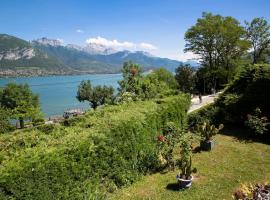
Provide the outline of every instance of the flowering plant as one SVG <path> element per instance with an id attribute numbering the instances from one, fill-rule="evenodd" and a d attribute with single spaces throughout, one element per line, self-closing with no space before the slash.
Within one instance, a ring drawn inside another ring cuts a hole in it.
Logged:
<path id="1" fill-rule="evenodd" d="M 169 167 L 169 169 L 174 169 L 175 165 L 175 162 L 173 156 L 173 151 L 175 146 L 179 141 L 179 139 L 181 135 L 181 133 L 174 123 L 170 122 L 166 124 L 166 125 L 163 129 L 163 134 L 158 136 L 157 139 L 158 143 L 158 147 L 160 151 L 161 156 L 166 162 L 167 167 Z"/>
<path id="2" fill-rule="evenodd" d="M 256 133 L 254 134 L 264 134 L 268 129 L 269 123 L 267 117 L 263 116 L 262 117 L 262 113 L 260 109 L 261 108 L 256 108 L 253 115 L 249 114 L 247 116 L 247 120 L 245 121 L 245 125 L 250 129 Z"/>

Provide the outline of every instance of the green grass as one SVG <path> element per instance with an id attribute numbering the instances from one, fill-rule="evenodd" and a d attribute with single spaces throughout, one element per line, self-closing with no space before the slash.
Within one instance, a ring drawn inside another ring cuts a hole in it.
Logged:
<path id="1" fill-rule="evenodd" d="M 156 200 L 191 199 L 195 200 L 202 199 L 213 199 L 217 200 L 228 199 L 232 199 L 233 192 L 239 187 L 241 183 L 253 183 L 270 181 L 270 145 L 253 142 L 240 141 L 231 136 L 219 135 L 215 136 L 216 145 L 213 151 L 209 152 L 194 153 L 193 165 L 198 169 L 198 173 L 195 175 L 195 179 L 191 188 L 183 191 L 178 191 L 176 188 L 176 180 L 175 178 L 177 171 L 164 174 L 159 173 L 146 176 L 141 180 L 133 185 L 118 191 L 111 195 L 111 199 L 120 200 L 130 199 L 128 200 L 150 199 Z"/>

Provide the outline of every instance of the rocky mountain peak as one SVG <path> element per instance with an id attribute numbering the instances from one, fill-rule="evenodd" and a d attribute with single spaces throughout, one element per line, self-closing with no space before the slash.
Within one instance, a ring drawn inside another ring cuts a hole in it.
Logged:
<path id="1" fill-rule="evenodd" d="M 62 41 L 59 39 L 49 39 L 45 37 L 32 41 L 43 45 L 57 46 L 61 46 L 63 45 L 63 41 Z"/>

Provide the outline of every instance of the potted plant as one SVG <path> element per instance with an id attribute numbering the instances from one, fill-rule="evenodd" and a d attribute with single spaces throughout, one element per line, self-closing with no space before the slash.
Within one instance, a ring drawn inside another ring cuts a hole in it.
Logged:
<path id="1" fill-rule="evenodd" d="M 184 189 L 187 188 L 191 187 L 193 179 L 192 173 L 196 173 L 197 171 L 197 169 L 192 167 L 192 148 L 190 144 L 190 141 L 184 140 L 181 144 L 181 150 L 180 154 L 181 156 L 180 160 L 178 160 L 178 165 L 181 171 L 179 175 L 176 176 L 176 178 L 179 184 L 180 188 Z"/>
<path id="2" fill-rule="evenodd" d="M 214 136 L 225 126 L 222 124 L 221 123 L 217 129 L 214 125 L 211 125 L 209 121 L 207 121 L 202 124 L 197 126 L 197 131 L 200 135 L 201 139 L 200 144 L 200 148 L 203 150 L 208 151 L 212 150 L 214 146 L 214 142 L 212 138 Z"/>

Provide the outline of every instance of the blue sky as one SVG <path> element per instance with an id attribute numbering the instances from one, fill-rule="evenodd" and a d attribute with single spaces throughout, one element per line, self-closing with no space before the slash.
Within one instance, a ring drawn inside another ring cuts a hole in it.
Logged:
<path id="1" fill-rule="evenodd" d="M 72 43 L 81 45 L 85 45 L 87 40 L 103 43 L 121 48 L 127 47 L 131 49 L 134 48 L 138 50 L 147 50 L 156 55 L 183 60 L 193 56 L 190 54 L 183 54 L 183 49 L 185 44 L 184 37 L 185 31 L 196 22 L 197 18 L 201 17 L 202 12 L 205 11 L 226 16 L 230 15 L 236 18 L 241 22 L 245 20 L 250 20 L 255 17 L 264 17 L 270 22 L 270 0 L 164 0 L 64 0 L 1 0 L 0 7 L 0 32 L 10 34 L 28 40 L 44 37 L 62 39 L 65 44 Z"/>

